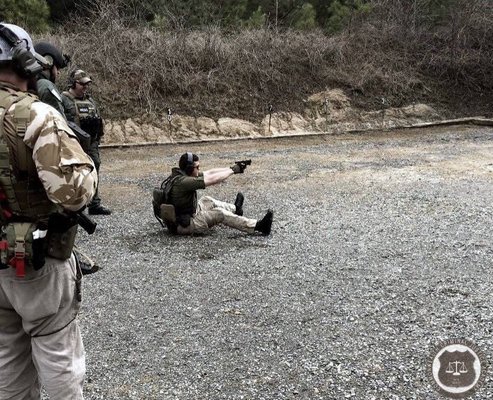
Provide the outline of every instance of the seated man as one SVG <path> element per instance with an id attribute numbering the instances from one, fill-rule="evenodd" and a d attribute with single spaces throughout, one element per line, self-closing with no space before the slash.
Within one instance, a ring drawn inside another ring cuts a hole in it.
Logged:
<path id="1" fill-rule="evenodd" d="M 206 232 L 210 228 L 218 224 L 222 224 L 252 234 L 256 231 L 266 236 L 270 234 L 273 218 L 273 213 L 270 209 L 261 220 L 257 220 L 244 217 L 242 208 L 244 198 L 242 194 L 238 193 L 234 204 L 226 203 L 215 199 L 209 196 L 203 196 L 197 202 L 197 190 L 223 182 L 233 174 L 243 173 L 247 165 L 243 163 L 238 163 L 231 167 L 211 169 L 200 173 L 200 165 L 198 156 L 189 152 L 181 156 L 179 162 L 179 168 L 173 168 L 171 176 L 172 184 L 169 194 L 169 203 L 173 205 L 176 217 L 175 221 L 166 221 L 172 232 L 183 235 Z"/>

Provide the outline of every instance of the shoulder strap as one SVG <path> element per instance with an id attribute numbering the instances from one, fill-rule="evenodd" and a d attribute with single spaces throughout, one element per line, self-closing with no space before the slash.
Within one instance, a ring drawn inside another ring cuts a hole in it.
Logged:
<path id="1" fill-rule="evenodd" d="M 72 99 L 76 99 L 75 98 L 69 91 L 63 91 L 62 94 Z"/>
<path id="2" fill-rule="evenodd" d="M 173 176 L 169 175 L 161 184 L 161 189 L 164 189 L 168 184 L 171 188 L 171 185 L 182 175 L 177 175 L 173 177 Z"/>
<path id="3" fill-rule="evenodd" d="M 26 95 L 19 100 L 16 105 L 14 111 L 13 118 L 16 126 L 17 136 L 24 138 L 26 131 L 30 121 L 31 106 L 37 100 L 29 95 Z M 30 163 L 28 161 L 29 154 L 26 147 L 21 140 L 17 140 L 17 156 L 19 160 L 19 164 L 25 166 L 29 167 Z"/>
<path id="4" fill-rule="evenodd" d="M 0 96 L 0 103 L 3 109 L 4 109 L 0 118 L 0 185 L 3 190 L 9 208 L 14 212 L 22 212 L 14 189 L 14 184 L 10 162 L 10 151 L 4 137 L 5 133 L 4 125 L 5 121 L 5 117 L 8 111 L 15 103 L 19 103 L 30 96 L 26 95 L 28 94 L 22 95 L 15 93 L 2 92 Z M 28 125 L 22 126 L 25 116 L 25 112 L 14 111 L 14 120 L 16 124 L 16 130 L 18 130 L 18 120 L 21 124 L 21 132 L 23 127 L 22 137 L 25 133 L 25 129 Z M 22 158 L 23 151 L 20 151 L 18 156 Z M 5 217 L 5 211 L 3 211 L 1 217 Z M 18 117 L 15 116 L 16 112 Z"/>

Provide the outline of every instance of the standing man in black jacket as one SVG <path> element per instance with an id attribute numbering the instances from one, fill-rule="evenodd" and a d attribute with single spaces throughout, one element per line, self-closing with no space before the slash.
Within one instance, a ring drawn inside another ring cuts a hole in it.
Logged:
<path id="1" fill-rule="evenodd" d="M 68 120 L 75 123 L 91 136 L 90 144 L 87 152 L 93 161 L 99 174 L 101 161 L 99 148 L 101 139 L 104 133 L 103 126 L 103 122 L 96 102 L 88 92 L 89 87 L 92 82 L 91 77 L 84 71 L 79 69 L 71 72 L 69 80 L 70 85 L 69 90 L 62 93 L 62 97 L 65 114 Z M 91 202 L 88 206 L 88 213 L 91 215 L 111 215 L 111 210 L 103 206 L 99 194 L 99 189 Z"/>

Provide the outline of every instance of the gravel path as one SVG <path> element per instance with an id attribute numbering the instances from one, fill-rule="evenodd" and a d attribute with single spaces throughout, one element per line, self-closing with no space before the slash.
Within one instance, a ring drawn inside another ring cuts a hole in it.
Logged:
<path id="1" fill-rule="evenodd" d="M 445 338 L 468 338 L 480 347 L 490 363 L 493 355 L 493 287 L 491 275 L 493 244 L 493 129 L 482 127 L 450 127 L 432 130 L 265 140 L 104 150 L 101 188 L 103 203 L 115 211 L 111 217 L 95 217 L 99 228 L 94 236 L 79 235 L 79 245 L 98 259 L 105 269 L 85 278 L 81 323 L 87 354 L 86 399 L 201 399 L 440 399 L 430 381 L 429 358 L 432 347 Z M 190 238 L 174 237 L 164 233 L 151 213 L 150 199 L 152 187 L 159 183 L 186 149 L 200 154 L 202 169 L 230 165 L 234 160 L 252 158 L 252 164 L 243 175 L 235 175 L 226 183 L 205 192 L 224 200 L 233 200 L 238 189 L 245 193 L 245 215 L 258 218 L 270 207 L 276 211 L 272 237 L 250 236 L 219 226 L 209 235 Z M 482 387 L 472 399 L 493 398 L 493 383 L 490 370 Z"/>

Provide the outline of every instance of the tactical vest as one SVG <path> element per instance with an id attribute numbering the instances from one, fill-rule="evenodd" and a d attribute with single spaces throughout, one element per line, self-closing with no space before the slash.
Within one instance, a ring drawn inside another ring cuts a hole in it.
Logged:
<path id="1" fill-rule="evenodd" d="M 23 92 L 19 92 L 9 89 L 0 90 L 0 185 L 3 192 L 0 196 L 4 198 L 0 203 L 0 224 L 5 225 L 9 219 L 16 221 L 36 221 L 44 219 L 57 210 L 56 205 L 49 200 L 42 184 L 38 177 L 36 167 L 32 158 L 32 150 L 26 146 L 23 140 L 30 119 L 31 105 L 38 99 L 34 96 Z M 6 111 L 15 104 L 13 119 L 14 126 L 5 126 Z M 8 213 L 12 213 L 10 219 Z"/>
<path id="2" fill-rule="evenodd" d="M 41 268 L 45 262 L 45 254 L 55 258 L 66 259 L 70 257 L 76 234 L 76 226 L 50 233 L 50 216 L 56 215 L 58 208 L 54 203 L 50 201 L 40 180 L 32 156 L 32 150 L 24 143 L 23 139 L 30 121 L 31 105 L 38 100 L 35 96 L 8 88 L 2 86 L 0 92 L 0 225 L 1 229 L 0 248 L 0 269 L 11 267 L 16 268 L 16 276 L 25 277 L 25 266 L 31 266 L 35 269 Z M 7 111 L 15 104 L 12 120 L 6 120 Z"/>
<path id="3" fill-rule="evenodd" d="M 73 101 L 75 110 L 75 121 L 84 131 L 88 133 L 94 138 L 99 138 L 102 134 L 102 120 L 100 116 L 96 107 L 92 101 L 88 99 L 82 99 L 76 98 L 73 94 L 68 91 L 64 91 L 63 94 L 68 97 Z"/>

